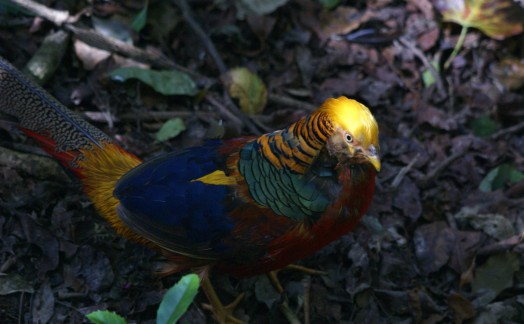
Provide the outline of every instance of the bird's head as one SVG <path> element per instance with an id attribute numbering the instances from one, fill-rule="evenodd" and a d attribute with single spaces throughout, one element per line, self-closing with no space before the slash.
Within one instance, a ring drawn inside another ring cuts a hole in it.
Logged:
<path id="1" fill-rule="evenodd" d="M 379 148 L 378 137 L 379 133 L 378 126 L 374 117 L 366 106 L 355 100 L 349 99 L 345 97 L 340 97 L 336 99 L 332 98 L 325 101 L 318 111 L 318 112 L 327 116 L 331 124 L 332 128 L 331 136 L 327 139 L 326 146 L 329 154 L 336 157 L 339 162 L 358 163 L 370 163 L 378 171 L 380 171 L 381 165 L 379 157 Z"/>

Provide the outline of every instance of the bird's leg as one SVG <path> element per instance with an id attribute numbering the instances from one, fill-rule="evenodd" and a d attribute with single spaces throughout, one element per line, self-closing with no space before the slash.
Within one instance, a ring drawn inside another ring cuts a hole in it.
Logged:
<path id="1" fill-rule="evenodd" d="M 311 275 L 326 275 L 326 272 L 314 269 L 309 268 L 302 266 L 294 264 L 290 264 L 284 268 L 278 270 L 272 271 L 267 274 L 268 277 L 279 294 L 283 294 L 284 290 L 277 276 L 278 272 L 285 269 L 293 270 L 302 272 Z"/>
<path id="2" fill-rule="evenodd" d="M 289 301 L 287 296 L 277 276 L 279 270 L 272 271 L 266 274 L 277 291 L 282 297 L 282 302 L 280 305 L 280 309 L 283 315 L 285 316 L 289 323 L 301 323 L 298 319 L 296 314 L 293 312 L 289 306 Z"/>
<path id="3" fill-rule="evenodd" d="M 272 271 L 266 274 L 271 282 L 278 293 L 282 295 L 284 292 L 284 290 L 277 276 L 279 270 L 275 270 L 277 271 Z"/>
<path id="4" fill-rule="evenodd" d="M 234 309 L 240 302 L 244 297 L 244 293 L 240 294 L 233 302 L 226 306 L 224 306 L 218 297 L 214 288 L 211 282 L 207 276 L 201 280 L 201 286 L 209 301 L 211 305 L 203 305 L 208 309 L 212 311 L 217 321 L 221 324 L 243 324 L 244 322 L 234 317 L 232 313 Z"/>
<path id="5" fill-rule="evenodd" d="M 282 270 L 287 269 L 299 271 L 311 275 L 325 275 L 326 272 L 309 268 L 294 264 L 290 264 L 284 268 L 266 273 L 269 279 L 278 293 L 282 296 L 283 300 L 280 306 L 280 309 L 283 314 L 290 323 L 300 323 L 296 315 L 290 308 L 288 299 L 285 293 L 284 289 L 279 280 L 277 274 Z"/>
<path id="6" fill-rule="evenodd" d="M 314 275 L 320 275 L 318 276 L 326 275 L 327 273 L 323 271 L 310 268 L 302 266 L 295 264 L 290 264 L 283 269 L 286 269 L 293 270 L 303 272 L 307 274 Z"/>

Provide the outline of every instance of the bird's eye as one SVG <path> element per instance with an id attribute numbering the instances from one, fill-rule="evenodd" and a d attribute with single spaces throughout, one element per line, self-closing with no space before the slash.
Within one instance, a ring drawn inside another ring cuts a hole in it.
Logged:
<path id="1" fill-rule="evenodd" d="M 353 140 L 352 136 L 350 134 L 346 134 L 346 141 L 349 143 L 351 143 Z"/>

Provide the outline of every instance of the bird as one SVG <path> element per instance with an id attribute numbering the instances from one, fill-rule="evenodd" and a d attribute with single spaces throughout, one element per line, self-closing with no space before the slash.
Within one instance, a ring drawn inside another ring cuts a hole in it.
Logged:
<path id="1" fill-rule="evenodd" d="M 85 192 L 100 215 L 113 227 L 117 234 L 155 250 L 168 260 L 167 273 L 193 271 L 203 276 L 202 287 L 209 299 L 216 319 L 223 324 L 233 317 L 217 298 L 207 275 L 211 270 L 240 277 L 259 275 L 282 268 L 312 254 L 353 229 L 369 208 L 374 194 L 376 176 L 380 169 L 378 124 L 370 110 L 362 103 L 345 97 L 329 98 L 316 110 L 285 128 L 258 136 L 246 136 L 232 139 L 210 140 L 201 145 L 180 150 L 146 161 L 127 151 L 114 140 L 64 106 L 39 86 L 33 83 L 7 61 L 0 57 L 0 112 L 14 119 L 19 129 L 30 137 L 78 178 Z"/>

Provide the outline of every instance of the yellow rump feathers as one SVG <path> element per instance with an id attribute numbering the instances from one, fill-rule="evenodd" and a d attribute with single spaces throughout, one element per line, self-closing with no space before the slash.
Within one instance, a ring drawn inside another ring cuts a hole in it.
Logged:
<path id="1" fill-rule="evenodd" d="M 375 119 L 368 108 L 364 105 L 355 100 L 343 97 L 327 99 L 318 111 L 327 115 L 328 115 L 333 123 L 341 127 L 357 139 L 363 147 L 369 147 L 371 144 L 378 148 L 378 135 L 379 133 L 378 126 Z"/>
<path id="2" fill-rule="evenodd" d="M 224 172 L 220 170 L 217 170 L 197 179 L 192 180 L 191 182 L 199 181 L 206 184 L 221 185 L 230 185 L 228 186 L 236 185 L 237 183 L 236 178 L 227 176 Z"/>
<path id="3" fill-rule="evenodd" d="M 86 194 L 92 201 L 95 207 L 98 211 L 112 226 L 120 235 L 151 246 L 150 242 L 133 232 L 124 224 L 117 214 L 117 207 L 119 202 L 113 195 L 113 191 L 119 179 L 130 170 L 142 163 L 140 159 L 127 152 L 117 145 L 113 144 L 104 144 L 103 149 L 95 146 L 91 149 L 80 149 L 83 158 L 77 161 L 80 168 L 80 177 Z"/>

